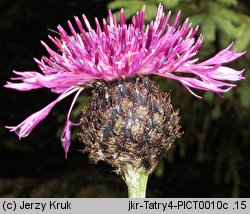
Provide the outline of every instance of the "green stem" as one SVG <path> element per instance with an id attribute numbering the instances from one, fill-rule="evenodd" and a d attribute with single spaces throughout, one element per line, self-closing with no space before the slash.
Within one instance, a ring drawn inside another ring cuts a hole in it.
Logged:
<path id="1" fill-rule="evenodd" d="M 144 168 L 135 169 L 132 165 L 127 165 L 125 168 L 125 174 L 123 178 L 127 185 L 128 189 L 128 197 L 131 198 L 145 198 L 146 193 L 146 189 L 148 177 L 148 174 Z"/>

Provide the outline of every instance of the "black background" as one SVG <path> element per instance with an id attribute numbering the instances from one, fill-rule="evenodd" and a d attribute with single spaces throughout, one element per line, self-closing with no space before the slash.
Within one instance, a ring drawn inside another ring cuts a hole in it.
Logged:
<path id="1" fill-rule="evenodd" d="M 20 143 L 15 133 L 9 133 L 3 125 L 16 125 L 32 113 L 42 108 L 57 97 L 45 89 L 41 89 L 24 93 L 1 87 L 0 92 L 0 105 L 1 109 L 0 124 L 0 197 L 127 197 L 126 187 L 120 177 L 113 173 L 111 167 L 103 163 L 94 164 L 84 155 L 79 151 L 83 147 L 77 140 L 72 143 L 68 159 L 64 160 L 64 153 L 60 143 L 59 136 L 54 133 L 58 133 L 58 127 L 62 128 L 64 122 L 59 122 L 55 119 L 60 115 L 64 115 L 70 104 L 70 98 L 58 104 L 50 114 L 32 133 L 28 138 L 22 139 Z M 42 40 L 50 44 L 47 35 L 55 35 L 49 29 L 55 29 L 59 23 L 66 27 L 67 20 L 73 20 L 74 15 L 80 16 L 84 13 L 89 19 L 92 24 L 95 16 L 101 18 L 107 16 L 106 4 L 110 1 L 98 1 L 76 0 L 72 1 L 54 0 L 25 0 L 0 0 L 0 69 L 1 75 L 0 82 L 3 86 L 13 75 L 11 70 L 38 70 L 33 57 L 40 58 L 45 52 L 39 41 Z M 152 175 L 149 182 L 148 197 L 231 197 L 231 183 L 223 184 L 214 184 L 212 163 L 205 165 L 195 161 L 191 149 L 188 157 L 182 158 L 176 154 L 174 163 L 165 163 L 163 176 Z M 247 166 L 243 166 L 241 179 L 247 183 L 250 177 L 250 172 L 247 160 L 249 161 L 249 145 L 244 155 Z M 241 197 L 249 197 L 249 184 L 241 192 Z"/>

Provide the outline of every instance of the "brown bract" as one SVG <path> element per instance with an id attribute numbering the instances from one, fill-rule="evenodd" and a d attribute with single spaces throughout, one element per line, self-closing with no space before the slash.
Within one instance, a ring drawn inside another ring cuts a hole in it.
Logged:
<path id="1" fill-rule="evenodd" d="M 84 151 L 89 153 L 90 157 L 97 161 L 102 160 L 114 166 L 118 174 L 124 174 L 124 166 L 129 164 L 137 168 L 145 168 L 148 173 L 151 173 L 157 165 L 158 161 L 164 156 L 171 145 L 181 135 L 180 131 L 178 111 L 174 111 L 170 101 L 170 96 L 161 92 L 148 77 L 132 77 L 134 78 L 121 79 L 109 82 L 102 82 L 94 85 L 93 98 L 88 107 L 83 112 L 80 140 L 86 145 Z"/>

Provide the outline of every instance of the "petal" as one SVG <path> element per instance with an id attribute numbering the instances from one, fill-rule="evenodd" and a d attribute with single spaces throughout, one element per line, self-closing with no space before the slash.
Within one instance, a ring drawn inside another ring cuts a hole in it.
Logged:
<path id="1" fill-rule="evenodd" d="M 67 116 L 66 121 L 61 137 L 61 142 L 65 152 L 65 158 L 67 158 L 67 156 L 71 142 L 71 126 L 76 126 L 81 124 L 73 124 L 70 120 L 70 115 L 74 105 L 77 99 L 77 98 L 82 91 L 84 89 L 82 88 L 78 90 L 72 102 L 69 110 Z"/>
<path id="2" fill-rule="evenodd" d="M 228 91 L 233 87 L 236 85 L 228 83 L 220 81 L 219 81 L 212 79 L 204 79 L 206 78 L 200 80 L 195 78 L 190 77 L 186 77 L 176 76 L 170 73 L 155 73 L 156 75 L 161 76 L 168 78 L 170 78 L 178 81 L 187 89 L 193 94 L 198 97 L 201 97 L 192 92 L 190 88 L 190 87 L 193 88 L 206 91 L 212 91 L 218 93 L 224 93 Z"/>
<path id="3" fill-rule="evenodd" d="M 244 69 L 240 71 L 238 71 L 234 69 L 228 67 L 222 66 L 219 67 L 219 68 L 214 71 L 210 72 L 209 75 L 211 78 L 219 80 L 236 81 L 240 80 L 245 79 L 242 75 L 242 74 L 244 71 Z"/>
<path id="4" fill-rule="evenodd" d="M 35 113 L 30 116 L 17 126 L 7 126 L 5 127 L 11 130 L 9 131 L 15 131 L 19 138 L 20 139 L 29 135 L 32 130 L 45 118 L 54 106 L 56 103 L 57 102 L 53 102 L 47 106 L 39 111 Z"/>
<path id="5" fill-rule="evenodd" d="M 22 91 L 26 91 L 36 89 L 43 87 L 42 85 L 38 83 L 36 79 L 37 77 L 37 76 L 41 75 L 40 73 L 32 71 L 22 72 L 12 71 L 20 77 L 12 78 L 12 80 L 18 80 L 23 81 L 19 83 L 7 82 L 8 83 L 4 85 L 4 87 L 13 89 Z"/>
<path id="6" fill-rule="evenodd" d="M 61 136 L 61 142 L 65 152 L 65 157 L 67 160 L 67 156 L 71 142 L 71 126 L 72 126 L 71 122 L 67 119 Z"/>
<path id="7" fill-rule="evenodd" d="M 197 64 L 198 65 L 209 65 L 222 64 L 230 62 L 240 57 L 246 53 L 247 52 L 236 53 L 235 51 L 231 51 L 229 50 L 232 46 L 232 42 L 228 47 L 218 53 L 213 57 L 201 63 Z"/>
<path id="8" fill-rule="evenodd" d="M 48 75 L 44 75 L 40 73 L 31 71 L 23 72 L 18 72 L 14 71 L 19 77 L 12 79 L 17 81 L 18 80 L 23 82 L 7 82 L 6 86 L 4 87 L 22 91 L 26 91 L 35 89 L 43 87 L 50 88 L 53 92 L 58 93 L 62 93 L 73 86 L 78 87 L 94 80 L 94 79 L 98 79 L 100 77 L 95 77 L 94 75 L 86 73 L 73 73 L 61 72 L 53 74 Z"/>
<path id="9" fill-rule="evenodd" d="M 7 126 L 5 127 L 11 130 L 9 131 L 14 131 L 19 136 L 19 140 L 20 139 L 29 135 L 34 128 L 46 117 L 54 106 L 60 101 L 71 94 L 80 89 L 75 87 L 73 88 L 71 88 L 62 94 L 54 101 L 42 109 L 36 112 L 23 121 L 23 122 L 16 126 Z"/>

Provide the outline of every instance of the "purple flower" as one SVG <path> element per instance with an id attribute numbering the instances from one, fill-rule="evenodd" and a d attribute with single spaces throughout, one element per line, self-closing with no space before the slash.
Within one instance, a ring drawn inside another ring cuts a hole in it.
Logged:
<path id="1" fill-rule="evenodd" d="M 125 17 L 123 9 L 121 9 L 120 16 L 120 21 L 118 24 L 115 17 L 109 10 L 108 19 L 108 24 L 104 18 L 102 28 L 96 18 L 96 30 L 93 29 L 85 16 L 82 16 L 85 27 L 83 27 L 81 22 L 78 17 L 75 17 L 75 21 L 78 27 L 78 33 L 73 27 L 70 21 L 67 21 L 71 32 L 68 35 L 59 24 L 58 29 L 61 38 L 53 37 L 49 37 L 56 47 L 55 51 L 51 49 L 48 45 L 42 42 L 50 57 L 43 56 L 41 60 L 35 59 L 42 73 L 34 71 L 19 72 L 13 71 L 18 77 L 11 79 L 15 82 L 8 82 L 5 87 L 22 91 L 26 91 L 43 87 L 49 88 L 52 92 L 60 94 L 57 99 L 41 110 L 33 114 L 17 126 L 6 127 L 11 131 L 15 131 L 20 139 L 27 136 L 39 122 L 46 117 L 55 104 L 76 91 L 76 95 L 68 113 L 64 130 L 61 138 L 66 155 L 70 145 L 70 129 L 73 124 L 70 120 L 70 114 L 77 97 L 84 88 L 93 82 L 100 80 L 109 81 L 120 78 L 125 78 L 137 75 L 143 76 L 150 75 L 156 75 L 176 80 L 180 82 L 184 87 L 194 95 L 200 97 L 192 91 L 192 88 L 219 93 L 223 93 L 228 91 L 235 86 L 231 81 L 237 81 L 243 79 L 242 74 L 243 70 L 239 71 L 222 65 L 237 59 L 245 53 L 239 53 L 230 50 L 232 45 L 221 51 L 213 57 L 203 62 L 197 62 L 199 58 L 195 58 L 203 39 L 202 35 L 197 37 L 198 26 L 194 28 L 188 22 L 188 17 L 183 24 L 179 26 L 178 23 L 180 16 L 180 11 L 177 15 L 172 25 L 169 24 L 171 12 L 165 15 L 163 11 L 163 6 L 159 5 L 158 11 L 155 19 L 151 21 L 149 25 L 145 25 L 144 20 L 145 7 L 132 18 L 132 23 L 127 25 L 125 21 Z"/>

